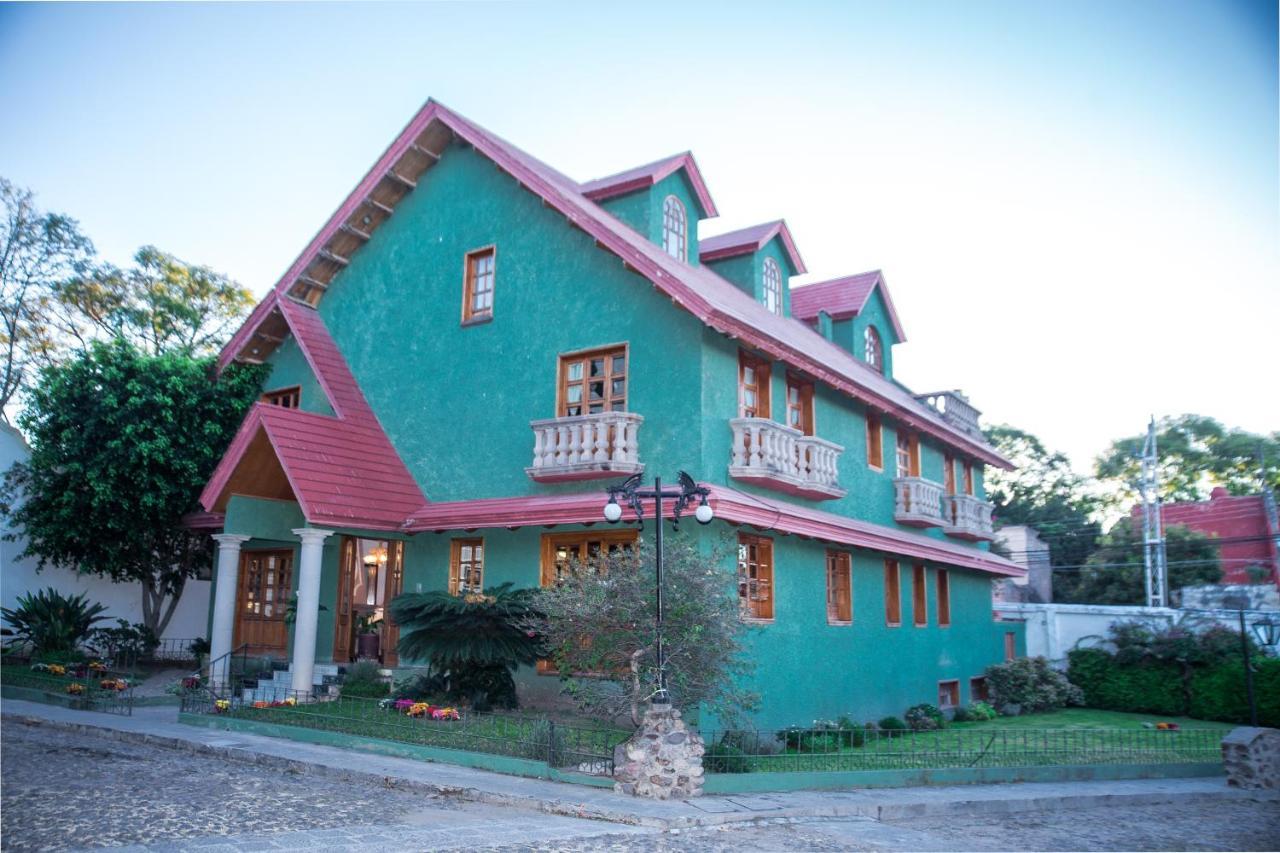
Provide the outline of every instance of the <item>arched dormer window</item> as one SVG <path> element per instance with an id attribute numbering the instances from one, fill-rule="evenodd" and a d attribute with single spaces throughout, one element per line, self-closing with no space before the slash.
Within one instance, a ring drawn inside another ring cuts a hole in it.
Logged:
<path id="1" fill-rule="evenodd" d="M 663 249 L 671 256 L 683 261 L 687 261 L 687 218 L 684 206 L 679 199 L 672 195 L 668 195 L 664 202 L 663 221 Z"/>
<path id="2" fill-rule="evenodd" d="M 765 258 L 763 270 L 763 301 L 766 308 L 773 313 L 781 315 L 782 311 L 782 280 L 780 268 L 774 258 Z"/>
<path id="3" fill-rule="evenodd" d="M 878 372 L 883 373 L 884 369 L 883 348 L 880 336 L 874 326 L 868 326 L 864 333 L 864 352 L 866 362 Z"/>

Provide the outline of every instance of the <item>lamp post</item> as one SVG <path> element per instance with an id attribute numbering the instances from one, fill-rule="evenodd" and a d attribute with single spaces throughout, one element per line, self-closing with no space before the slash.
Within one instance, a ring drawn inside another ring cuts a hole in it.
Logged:
<path id="1" fill-rule="evenodd" d="M 1258 727 L 1258 720 L 1253 679 L 1253 668 L 1250 661 L 1248 637 L 1245 624 L 1245 610 L 1242 608 L 1238 610 L 1241 642 L 1251 726 Z M 1253 623 L 1254 631 L 1258 638 L 1260 644 L 1265 648 L 1273 647 L 1280 639 L 1280 625 L 1269 618 L 1264 618 Z"/>
<path id="2" fill-rule="evenodd" d="M 663 532 L 662 519 L 664 498 L 673 500 L 673 525 L 678 527 L 681 515 L 695 497 L 701 499 L 693 515 L 699 524 L 709 524 L 715 515 L 708 502 L 709 488 L 698 485 L 686 472 L 680 471 L 678 477 L 679 489 L 663 489 L 660 477 L 655 477 L 653 488 L 641 488 L 642 474 L 635 474 L 618 486 L 608 488 L 609 499 L 603 510 L 604 519 L 613 524 L 621 520 L 623 513 L 620 499 L 631 506 L 641 530 L 643 527 L 643 499 L 650 498 L 654 501 L 656 594 L 655 621 L 658 688 L 651 700 L 652 704 L 670 705 L 666 681 L 663 629 Z"/>

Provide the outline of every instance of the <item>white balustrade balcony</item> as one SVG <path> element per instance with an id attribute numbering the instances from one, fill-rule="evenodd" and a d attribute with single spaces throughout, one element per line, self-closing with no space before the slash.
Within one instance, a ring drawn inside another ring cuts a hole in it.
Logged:
<path id="1" fill-rule="evenodd" d="M 622 412 L 607 412 L 596 414 L 531 421 L 535 442 L 532 466 L 525 469 L 528 476 L 539 483 L 616 477 L 641 472 L 644 466 L 638 459 L 638 431 L 643 419 L 642 415 Z"/>
<path id="2" fill-rule="evenodd" d="M 738 480 L 764 486 L 798 496 L 819 500 L 839 498 L 847 492 L 839 486 L 838 460 L 843 451 L 843 447 L 765 418 L 737 418 L 729 421 L 733 435 L 732 454 L 729 475 Z"/>
<path id="3" fill-rule="evenodd" d="M 942 509 L 943 485 L 918 477 L 897 477 L 894 481 L 896 499 L 895 504 L 895 521 L 905 525 L 919 527 L 944 526 Z"/>
<path id="4" fill-rule="evenodd" d="M 990 540 L 994 538 L 992 515 L 993 508 L 991 504 L 970 495 L 950 495 L 943 498 L 944 516 L 944 533 L 949 536 L 972 541 Z"/>

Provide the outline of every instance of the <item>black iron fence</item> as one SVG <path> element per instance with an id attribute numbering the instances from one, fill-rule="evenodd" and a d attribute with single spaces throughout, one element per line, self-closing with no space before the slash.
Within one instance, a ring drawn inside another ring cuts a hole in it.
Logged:
<path id="1" fill-rule="evenodd" d="M 929 731 L 894 730 L 830 727 L 792 728 L 776 731 L 733 730 L 704 732 L 708 750 L 703 762 L 707 772 L 732 773 L 759 772 L 800 772 L 1120 764 L 1178 764 L 1220 761 L 1220 729 L 1147 728 L 1133 729 L 1103 728 L 1076 729 L 959 727 Z"/>
<path id="2" fill-rule="evenodd" d="M 132 715 L 134 700 L 134 685 L 132 673 L 116 671 L 97 661 L 72 663 L 45 663 L 7 656 L 0 670 L 0 684 L 38 693 L 40 700 L 81 710 L 90 710 L 123 715 Z"/>
<path id="3" fill-rule="evenodd" d="M 225 695 L 194 685 L 183 694 L 182 711 L 391 740 L 403 743 L 544 762 L 551 767 L 599 775 L 612 775 L 614 748 L 630 736 L 630 731 L 560 722 L 546 716 L 505 713 L 484 713 L 421 702 L 345 697 L 316 699 L 309 694 L 277 688 L 241 688 L 241 695 Z M 246 689 L 255 697 L 251 700 L 243 697 Z"/>

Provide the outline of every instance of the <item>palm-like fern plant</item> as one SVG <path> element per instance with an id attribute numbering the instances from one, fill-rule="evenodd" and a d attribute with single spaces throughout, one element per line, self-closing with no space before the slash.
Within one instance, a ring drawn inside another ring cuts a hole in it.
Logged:
<path id="1" fill-rule="evenodd" d="M 515 705 L 515 688 L 512 673 L 520 665 L 532 665 L 542 654 L 540 638 L 525 626 L 533 620 L 534 589 L 514 589 L 510 582 L 479 593 L 457 596 L 442 592 L 404 594 L 391 601 L 390 610 L 400 628 L 398 653 L 401 658 L 428 661 L 436 675 L 441 676 L 444 691 L 453 699 L 469 699 L 477 704 Z"/>
<path id="2" fill-rule="evenodd" d="M 0 608 L 0 614 L 8 624 L 18 641 L 31 646 L 34 653 L 40 655 L 72 653 L 85 638 L 93 625 L 106 619 L 104 604 L 89 602 L 84 592 L 70 597 L 52 588 L 17 597 L 15 609 Z"/>

